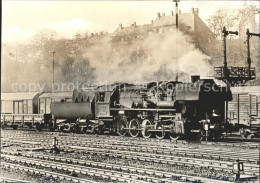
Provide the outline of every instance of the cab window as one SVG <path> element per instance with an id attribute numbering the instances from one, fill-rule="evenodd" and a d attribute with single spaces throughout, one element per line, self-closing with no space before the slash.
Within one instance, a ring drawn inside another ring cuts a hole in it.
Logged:
<path id="1" fill-rule="evenodd" d="M 101 92 L 97 94 L 97 101 L 100 102 L 104 102 L 105 98 L 105 92 Z"/>
<path id="2" fill-rule="evenodd" d="M 110 92 L 99 92 L 96 97 L 97 98 L 97 102 L 100 102 L 109 103 L 110 99 Z"/>

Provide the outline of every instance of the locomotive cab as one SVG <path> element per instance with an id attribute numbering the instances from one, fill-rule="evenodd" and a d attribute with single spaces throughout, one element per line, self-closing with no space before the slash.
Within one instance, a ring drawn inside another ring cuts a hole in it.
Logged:
<path id="1" fill-rule="evenodd" d="M 111 92 L 110 92 L 101 91 L 96 93 L 95 102 L 96 103 L 95 108 L 95 116 L 99 118 L 106 117 L 110 117 L 110 102 Z"/>

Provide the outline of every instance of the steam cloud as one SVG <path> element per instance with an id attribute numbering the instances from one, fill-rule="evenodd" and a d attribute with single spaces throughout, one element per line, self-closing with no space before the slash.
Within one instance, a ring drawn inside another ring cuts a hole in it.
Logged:
<path id="1" fill-rule="evenodd" d="M 137 82 L 161 80 L 175 80 L 177 73 L 180 79 L 178 80 L 188 82 L 189 75 L 201 75 L 205 76 L 209 71 L 210 66 L 208 62 L 208 56 L 203 54 L 200 50 L 196 48 L 190 37 L 174 29 L 170 29 L 161 34 L 159 33 L 150 33 L 147 37 L 142 40 L 139 39 L 129 43 L 122 41 L 114 42 L 108 38 L 103 39 L 100 44 L 96 45 L 85 51 L 84 56 L 89 58 L 92 66 L 96 68 L 97 77 L 97 81 L 105 81 L 109 83 L 118 82 Z"/>

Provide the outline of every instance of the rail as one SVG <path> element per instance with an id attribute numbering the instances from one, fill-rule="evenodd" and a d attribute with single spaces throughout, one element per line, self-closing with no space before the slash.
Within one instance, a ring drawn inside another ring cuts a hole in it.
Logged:
<path id="1" fill-rule="evenodd" d="M 19 183 L 17 182 L 22 183 L 29 183 L 29 181 L 22 180 L 18 179 L 13 179 L 4 177 L 0 177 L 0 182 L 5 183 Z"/>
<path id="2" fill-rule="evenodd" d="M 76 143 L 76 141 L 67 142 L 65 138 L 64 141 L 60 141 L 60 145 L 61 149 L 70 151 L 69 150 L 73 149 L 78 150 L 83 150 L 91 154 L 96 154 L 114 156 L 114 155 L 126 158 L 135 159 L 146 161 L 159 162 L 171 164 L 171 163 L 175 164 L 176 163 L 184 165 L 214 167 L 218 169 L 228 168 L 232 172 L 232 162 L 228 162 L 220 161 L 220 159 L 233 160 L 233 162 L 239 158 L 242 161 L 246 161 L 250 160 L 257 163 L 258 156 L 251 153 L 242 153 L 216 150 L 212 149 L 193 150 L 191 151 L 186 148 L 161 148 L 151 146 L 149 147 L 145 147 L 140 145 L 134 147 L 121 144 L 106 144 L 105 142 L 101 143 L 97 141 L 87 141 L 83 144 Z M 245 164 L 245 171 L 249 173 L 258 173 L 258 165 Z M 44 143 L 42 142 L 38 142 L 39 147 L 43 147 Z M 200 159 L 202 158 L 208 158 L 212 160 Z M 23 142 L 21 141 L 15 142 L 20 144 Z M 25 142 L 30 144 L 30 140 Z M 217 159 L 217 161 L 211 159 L 213 158 Z M 71 144 L 75 144 L 72 147 Z M 191 157 L 185 157 L 189 155 Z M 225 167 L 222 166 L 225 165 Z"/>
<path id="3" fill-rule="evenodd" d="M 157 170 L 153 170 L 144 168 L 140 168 L 128 166 L 124 166 L 106 163 L 92 161 L 75 159 L 71 158 L 66 158 L 54 156 L 45 156 L 38 154 L 33 154 L 29 155 L 23 154 L 23 156 L 27 156 L 26 158 L 20 157 L 16 157 L 8 155 L 2 155 L 4 158 L 15 161 L 25 162 L 39 166 L 49 167 L 54 168 L 56 165 L 58 169 L 63 169 L 66 163 L 70 163 L 70 167 L 71 171 L 75 170 L 79 173 L 87 172 L 87 174 L 101 176 L 99 177 L 104 177 L 108 176 L 112 178 L 112 180 L 118 180 L 119 175 L 124 179 L 129 181 L 140 182 L 146 181 L 159 182 L 163 181 L 166 182 L 171 182 L 174 180 L 178 182 L 178 180 L 198 180 L 201 182 L 208 182 L 217 183 L 223 181 L 194 176 L 190 176 L 176 173 L 159 171 Z M 35 160 L 35 158 L 40 158 L 45 160 Z M 103 174 L 99 174 L 96 172 L 102 172 Z"/>

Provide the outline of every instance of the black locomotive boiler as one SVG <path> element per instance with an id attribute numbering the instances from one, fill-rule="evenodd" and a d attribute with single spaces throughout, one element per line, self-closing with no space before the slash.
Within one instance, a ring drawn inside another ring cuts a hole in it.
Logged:
<path id="1" fill-rule="evenodd" d="M 169 81 L 151 82 L 144 85 L 139 85 L 124 83 L 119 83 L 78 90 L 73 91 L 72 102 L 55 102 L 51 103 L 51 112 L 54 118 L 53 125 L 63 131 L 90 133 L 116 133 L 123 136 L 128 134 L 133 137 L 141 135 L 146 138 L 153 136 L 159 139 L 169 136 L 172 140 L 180 137 L 198 139 L 205 137 L 213 139 L 219 138 L 223 131 L 225 123 L 225 107 L 224 103 L 231 100 L 232 96 L 229 88 L 217 85 L 213 79 L 202 79 L 198 76 L 193 76 L 190 83 L 184 83 L 176 81 Z"/>

